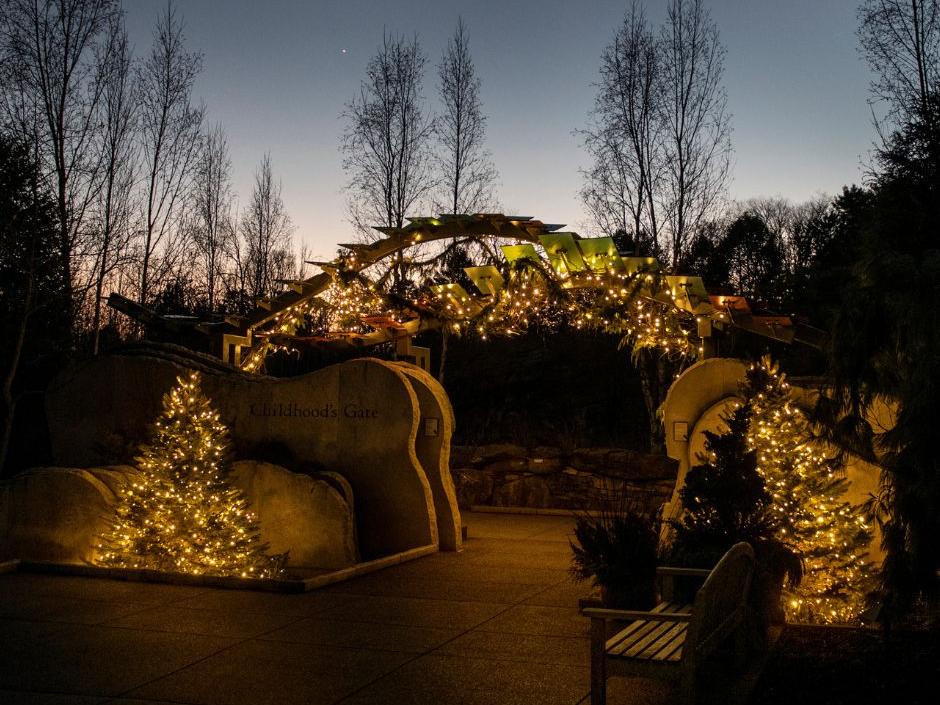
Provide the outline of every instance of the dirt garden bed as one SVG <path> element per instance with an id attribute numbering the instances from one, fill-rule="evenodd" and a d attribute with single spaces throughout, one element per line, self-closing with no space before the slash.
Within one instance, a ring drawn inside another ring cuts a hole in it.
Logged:
<path id="1" fill-rule="evenodd" d="M 895 631 L 887 638 L 880 632 L 867 629 L 787 626 L 751 697 L 751 703 L 763 705 L 785 705 L 819 703 L 830 705 L 860 705 L 864 703 L 904 703 L 908 705 L 936 703 L 940 686 L 940 631 Z"/>

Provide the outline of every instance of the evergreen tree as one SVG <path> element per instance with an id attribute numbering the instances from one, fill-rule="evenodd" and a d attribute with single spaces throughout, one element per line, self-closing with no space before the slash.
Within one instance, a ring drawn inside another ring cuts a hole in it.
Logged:
<path id="1" fill-rule="evenodd" d="M 706 453 L 702 463 L 689 471 L 681 495 L 685 512 L 676 525 L 671 559 L 679 564 L 710 568 L 736 543 L 746 541 L 754 548 L 757 566 L 751 589 L 750 603 L 756 623 L 764 626 L 754 636 L 764 636 L 768 620 L 781 621 L 784 616 L 781 606 L 781 587 L 786 578 L 791 587 L 798 585 L 803 573 L 799 557 L 788 544 L 779 539 L 772 497 L 758 468 L 757 452 L 747 444 L 753 410 L 749 401 L 736 406 L 731 413 L 723 417 L 728 430 L 722 434 L 706 431 Z"/>
<path id="2" fill-rule="evenodd" d="M 757 468 L 756 452 L 748 447 L 747 436 L 752 410 L 750 404 L 741 404 L 723 418 L 728 430 L 722 434 L 706 431 L 706 455 L 703 463 L 690 469 L 680 495 L 686 511 L 676 527 L 676 544 L 689 559 L 701 558 L 704 565 L 712 565 L 735 543 L 745 541 L 754 544 L 773 535 L 771 497 Z"/>
<path id="3" fill-rule="evenodd" d="M 750 366 L 742 392 L 752 412 L 747 439 L 748 447 L 756 453 L 757 468 L 772 498 L 773 521 L 778 538 L 797 551 L 804 563 L 804 576 L 798 588 L 787 593 L 785 607 L 790 621 L 827 622 L 847 622 L 856 619 L 863 610 L 872 572 L 865 553 L 873 535 L 861 509 L 844 501 L 848 480 L 838 473 L 836 461 L 826 457 L 812 441 L 813 434 L 808 417 L 793 402 L 789 385 L 775 363 L 765 356 L 761 361 Z"/>
<path id="4" fill-rule="evenodd" d="M 279 571 L 284 556 L 267 556 L 255 517 L 249 512 L 246 496 L 229 481 L 225 458 L 229 449 L 228 431 L 200 387 L 200 374 L 194 371 L 187 379 L 177 378 L 177 385 L 163 399 L 163 412 L 153 428 L 151 444 L 142 446 L 138 462 L 139 476 L 122 491 L 116 517 L 110 530 L 100 545 L 99 563 L 106 566 L 213 575 L 249 577 L 274 577 Z"/>

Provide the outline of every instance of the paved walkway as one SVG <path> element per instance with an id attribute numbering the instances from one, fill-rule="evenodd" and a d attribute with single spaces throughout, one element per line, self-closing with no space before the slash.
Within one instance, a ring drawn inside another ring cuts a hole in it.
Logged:
<path id="1" fill-rule="evenodd" d="M 464 553 L 434 555 L 318 591 L 295 596 L 28 574 L 0 574 L 0 701 L 19 703 L 173 702 L 206 704 L 377 703 L 578 703 L 588 692 L 586 622 L 576 614 L 577 599 L 588 588 L 572 584 L 567 576 L 569 519 L 555 517 L 473 514 L 466 517 L 470 536 Z"/>
<path id="2" fill-rule="evenodd" d="M 569 579 L 569 518 L 475 513 L 466 517 L 470 535 L 463 553 L 430 556 L 311 593 L 291 595 L 134 583 L 86 578 L 27 574 L 0 574 L 0 703 L 84 703 L 311 704 L 375 705 L 458 703 L 489 705 L 516 703 L 576 705 L 589 699 L 587 621 L 577 614 L 577 599 L 589 590 Z M 650 684 L 611 681 L 611 702 L 648 702 Z"/>

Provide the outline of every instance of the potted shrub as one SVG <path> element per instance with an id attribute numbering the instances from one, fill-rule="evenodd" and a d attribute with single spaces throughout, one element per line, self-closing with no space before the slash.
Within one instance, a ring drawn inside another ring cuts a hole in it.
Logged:
<path id="1" fill-rule="evenodd" d="M 590 580 L 599 588 L 605 606 L 617 608 L 648 609 L 654 605 L 656 600 L 655 584 L 659 530 L 658 520 L 625 502 L 622 492 L 613 509 L 607 508 L 598 514 L 583 513 L 577 517 L 574 533 L 575 541 L 571 542 L 573 557 L 571 572 L 577 581 Z"/>

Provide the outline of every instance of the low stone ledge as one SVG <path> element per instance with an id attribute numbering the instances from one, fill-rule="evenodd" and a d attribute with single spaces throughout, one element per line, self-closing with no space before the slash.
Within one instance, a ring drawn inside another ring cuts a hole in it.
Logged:
<path id="1" fill-rule="evenodd" d="M 337 570 L 323 572 L 307 577 L 289 577 L 264 579 L 198 575 L 139 569 L 112 568 L 78 563 L 66 563 L 47 561 L 24 561 L 16 560 L 0 563 L 0 574 L 12 572 L 28 572 L 111 579 L 135 582 L 145 582 L 189 586 L 285 593 L 302 593 L 347 580 L 436 553 L 439 549 L 435 544 L 412 549 Z"/>
<path id="2" fill-rule="evenodd" d="M 673 492 L 678 467 L 676 462 L 663 456 L 649 455 L 627 449 L 613 448 L 578 448 L 567 452 L 560 448 L 541 446 L 528 451 L 520 446 L 499 444 L 477 447 L 457 446 L 452 450 L 451 469 L 461 507 L 484 506 L 541 509 L 581 510 L 598 508 L 621 488 L 646 511 L 657 511 Z"/>

